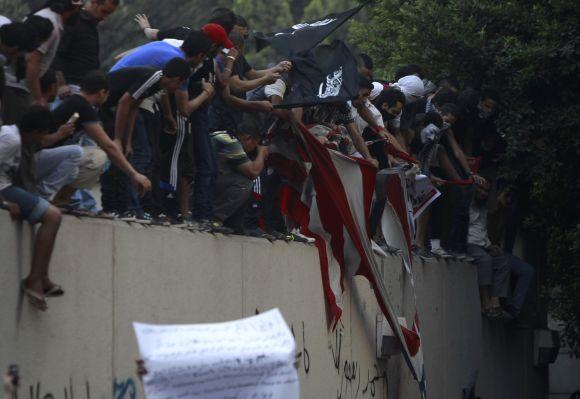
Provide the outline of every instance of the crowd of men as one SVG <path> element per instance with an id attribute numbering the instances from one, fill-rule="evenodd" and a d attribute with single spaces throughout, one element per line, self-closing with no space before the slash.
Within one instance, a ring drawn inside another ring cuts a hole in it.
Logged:
<path id="1" fill-rule="evenodd" d="M 0 15 L 0 86 L 2 127 L 0 131 L 0 201 L 13 217 L 39 223 L 30 272 L 21 286 L 34 308 L 47 310 L 47 297 L 64 295 L 64 290 L 48 278 L 50 258 L 63 212 L 81 212 L 102 217 L 281 240 L 308 241 L 298 230 L 290 228 L 280 210 L 278 192 L 285 182 L 268 161 L 268 149 L 264 134 L 279 123 L 306 123 L 322 144 L 351 156 L 362 157 L 380 169 L 405 166 L 415 157 L 419 168 L 444 195 L 418 218 L 414 252 L 423 259 L 450 258 L 477 263 L 483 314 L 493 319 L 518 316 L 533 276 L 533 268 L 511 254 L 514 233 L 509 222 L 512 193 L 503 190 L 495 174 L 504 143 L 494 124 L 500 97 L 492 91 L 464 88 L 450 75 L 431 83 L 418 65 L 400 67 L 393 82 L 374 77 L 372 59 L 364 54 L 357 55 L 359 96 L 351 101 L 291 109 L 276 108 L 290 92 L 292 63 L 284 60 L 266 69 L 255 69 L 243 56 L 250 31 L 247 21 L 227 8 L 216 8 L 201 27 L 152 28 L 145 14 L 135 18 L 145 37 L 142 45 L 117 56 L 115 65 L 107 71 L 102 71 L 98 25 L 118 8 L 120 0 L 50 0 L 20 23 Z M 488 230 L 489 218 L 496 218 L 493 230 Z M 100 202 L 94 194 L 100 183 Z"/>

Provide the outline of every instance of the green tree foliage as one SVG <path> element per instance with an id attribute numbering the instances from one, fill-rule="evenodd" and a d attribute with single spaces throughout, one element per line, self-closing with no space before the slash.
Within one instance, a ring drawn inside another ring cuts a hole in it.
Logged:
<path id="1" fill-rule="evenodd" d="M 422 65 L 432 79 L 449 72 L 465 83 L 497 89 L 502 96 L 498 128 L 508 141 L 503 173 L 510 181 L 523 180 L 529 186 L 530 212 L 525 226 L 547 243 L 547 261 L 540 271 L 551 313 L 564 323 L 564 341 L 580 355 L 580 137 L 580 10 L 573 0 L 537 0 L 515 1 L 473 0 L 407 0 L 383 0 L 375 3 L 369 21 L 356 23 L 351 32 L 357 45 L 370 54 L 389 77 L 399 65 L 414 63 Z"/>

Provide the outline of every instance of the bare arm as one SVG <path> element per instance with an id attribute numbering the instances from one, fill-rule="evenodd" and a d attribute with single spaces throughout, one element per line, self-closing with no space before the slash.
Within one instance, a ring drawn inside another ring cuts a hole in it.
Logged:
<path id="1" fill-rule="evenodd" d="M 121 151 L 121 150 L 108 136 L 100 124 L 91 124 L 86 126 L 85 127 L 85 131 L 107 155 L 111 162 L 130 178 L 137 189 L 137 192 L 141 195 L 145 192 L 151 190 L 151 184 L 148 178 L 138 173 L 127 160 Z"/>
<path id="2" fill-rule="evenodd" d="M 211 99 L 212 95 L 209 90 L 205 90 L 200 93 L 197 97 L 191 100 L 188 100 L 188 92 L 180 90 L 175 93 L 176 98 L 176 102 L 178 110 L 183 117 L 189 117 L 190 114 L 196 110 L 205 102 Z"/>
<path id="3" fill-rule="evenodd" d="M 451 129 L 447 129 L 445 132 L 446 137 L 450 145 L 454 155 L 458 160 L 466 173 L 471 175 L 471 170 L 468 163 L 465 155 L 463 151 L 457 142 L 453 133 Z"/>
<path id="4" fill-rule="evenodd" d="M 253 179 L 257 178 L 261 173 L 264 167 L 264 163 L 266 158 L 268 154 L 268 151 L 266 147 L 260 146 L 258 150 L 258 154 L 255 160 L 247 162 L 243 164 L 238 167 L 239 172 L 248 178 Z"/>
<path id="5" fill-rule="evenodd" d="M 41 62 L 44 55 L 40 52 L 36 50 L 26 55 L 26 75 L 27 83 L 28 87 L 32 94 L 34 102 L 43 105 L 47 105 L 45 100 L 43 99 L 41 90 L 40 85 L 40 72 Z"/>
<path id="6" fill-rule="evenodd" d="M 71 123 L 67 123 L 59 127 L 56 133 L 51 134 L 47 134 L 42 137 L 40 143 L 41 147 L 44 148 L 50 147 L 67 138 L 71 136 L 74 132 L 75 125 Z"/>
<path id="7" fill-rule="evenodd" d="M 229 82 L 230 82 L 231 91 L 239 94 L 243 94 L 254 89 L 263 85 L 273 83 L 269 77 L 265 75 L 261 77 L 251 80 L 243 80 L 236 76 L 232 76 Z"/>
<path id="8" fill-rule="evenodd" d="M 354 122 L 352 122 L 346 125 L 347 131 L 353 141 L 353 143 L 358 152 L 366 159 L 369 160 L 373 159 L 363 139 Z"/>
<path id="9" fill-rule="evenodd" d="M 231 95 L 228 85 L 222 90 L 221 94 L 225 104 L 228 106 L 246 111 L 271 112 L 273 108 L 272 104 L 268 101 L 247 101 Z"/>
<path id="10" fill-rule="evenodd" d="M 129 122 L 132 115 L 132 108 L 137 109 L 137 103 L 135 99 L 129 93 L 125 93 L 119 101 L 117 107 L 115 125 L 115 131 L 114 138 L 117 143 L 121 144 L 126 136 L 129 132 L 127 130 L 130 126 Z"/>

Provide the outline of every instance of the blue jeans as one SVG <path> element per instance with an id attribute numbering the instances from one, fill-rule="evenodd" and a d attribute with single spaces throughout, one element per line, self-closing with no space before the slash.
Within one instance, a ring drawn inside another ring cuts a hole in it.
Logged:
<path id="1" fill-rule="evenodd" d="M 509 286 L 510 270 L 506 253 L 495 257 L 487 252 L 484 247 L 472 244 L 467 244 L 467 253 L 475 259 L 474 262 L 477 268 L 479 286 L 490 286 L 490 293 L 492 297 L 496 297 L 507 298 L 509 293 Z"/>
<path id="2" fill-rule="evenodd" d="M 213 209 L 214 193 L 218 170 L 218 164 L 216 155 L 212 145 L 208 129 L 208 113 L 206 109 L 199 109 L 191 115 L 194 144 L 196 173 L 195 174 L 193 211 L 192 215 L 195 220 L 205 220 L 214 218 Z"/>
<path id="3" fill-rule="evenodd" d="M 27 220 L 29 223 L 34 224 L 39 223 L 50 206 L 49 202 L 38 196 L 32 194 L 19 187 L 10 186 L 0 191 L 0 194 L 9 202 L 17 204 L 20 209 L 20 217 Z"/>
<path id="4" fill-rule="evenodd" d="M 135 122 L 132 141 L 133 149 L 133 153 L 130 160 L 131 164 L 137 172 L 147 175 L 151 165 L 151 148 L 149 143 L 148 134 L 142 113 L 147 111 L 138 110 Z M 143 213 L 143 208 L 141 199 L 135 191 L 132 184 L 128 184 L 128 190 L 130 201 L 128 210 L 141 214 Z"/>
<path id="5" fill-rule="evenodd" d="M 509 297 L 507 303 L 512 305 L 516 309 L 520 311 L 523 305 L 535 272 L 533 267 L 521 259 L 511 254 L 506 254 L 512 277 L 515 277 L 515 284 L 510 299 Z"/>

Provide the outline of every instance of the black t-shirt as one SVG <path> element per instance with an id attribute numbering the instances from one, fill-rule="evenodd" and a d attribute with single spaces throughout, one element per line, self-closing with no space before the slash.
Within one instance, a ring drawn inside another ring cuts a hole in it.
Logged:
<path id="1" fill-rule="evenodd" d="M 123 95 L 128 92 L 135 100 L 140 101 L 155 94 L 161 90 L 159 81 L 163 76 L 163 72 L 151 67 L 129 67 L 110 72 L 108 74 L 110 89 L 109 97 L 107 101 L 103 106 L 107 108 L 116 107 Z"/>
<path id="2" fill-rule="evenodd" d="M 100 53 L 99 33 L 97 27 L 99 21 L 94 18 L 91 14 L 82 9 L 79 14 L 75 15 L 72 20 L 68 21 L 65 25 L 64 30 L 55 61 L 55 68 L 62 71 L 67 82 L 70 83 L 80 84 L 88 71 L 100 69 L 99 51 Z"/>
<path id="3" fill-rule="evenodd" d="M 157 40 L 174 39 L 181 40 L 185 40 L 189 34 L 192 30 L 188 27 L 182 26 L 181 27 L 165 29 L 166 30 L 160 30 L 157 34 Z"/>
<path id="4" fill-rule="evenodd" d="M 236 60 L 233 66 L 233 73 L 237 75 L 240 79 L 244 80 L 247 78 L 245 77 L 246 73 L 253 69 L 252 67 L 247 61 L 244 55 L 240 55 Z"/>
<path id="5" fill-rule="evenodd" d="M 84 131 L 84 127 L 89 124 L 100 123 L 100 119 L 97 111 L 82 95 L 73 95 L 66 98 L 53 112 L 53 116 L 54 122 L 53 131 L 55 131 L 62 125 L 68 122 L 71 117 L 74 113 L 79 113 L 79 118 L 75 125 L 75 133 L 71 138 L 61 141 L 57 145 L 74 144 L 79 143 Z"/>

